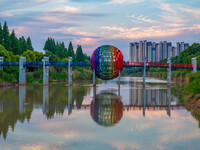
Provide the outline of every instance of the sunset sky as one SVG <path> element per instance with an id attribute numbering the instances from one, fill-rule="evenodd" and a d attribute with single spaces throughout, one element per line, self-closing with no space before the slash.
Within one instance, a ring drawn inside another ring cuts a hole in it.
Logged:
<path id="1" fill-rule="evenodd" d="M 191 44 L 195 42 L 199 42 L 200 36 L 199 37 L 200 29 L 200 0 L 116 0 L 19 0 L 0 0 L 0 22 L 3 24 L 6 20 L 10 29 L 14 29 L 18 37 L 23 35 L 27 38 L 29 36 L 31 37 L 34 49 L 41 52 L 47 37 L 52 37 L 59 41 L 64 41 L 67 47 L 70 40 L 76 49 L 77 44 L 81 44 L 84 52 L 90 55 L 94 49 L 101 45 L 108 44 L 114 45 L 120 49 L 124 55 L 126 60 L 128 60 L 129 50 L 129 43 L 145 39 L 157 42 L 165 40 L 170 41 L 175 45 L 175 41 L 181 41 L 188 42 Z"/>

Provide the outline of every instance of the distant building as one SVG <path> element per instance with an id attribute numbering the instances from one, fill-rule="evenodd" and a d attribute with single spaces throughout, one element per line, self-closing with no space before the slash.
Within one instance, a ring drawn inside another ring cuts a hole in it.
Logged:
<path id="1" fill-rule="evenodd" d="M 163 43 L 162 41 L 158 43 L 153 42 L 144 40 L 145 41 L 141 41 L 138 43 L 139 42 L 130 43 L 130 52 L 129 61 L 132 62 L 142 62 L 144 61 L 144 57 L 146 57 L 147 62 L 158 62 L 163 59 L 176 56 L 180 54 L 183 50 L 187 48 L 190 45 L 187 43 L 181 42 L 176 42 L 176 47 L 172 46 L 172 43 L 170 42 L 164 41 Z"/>

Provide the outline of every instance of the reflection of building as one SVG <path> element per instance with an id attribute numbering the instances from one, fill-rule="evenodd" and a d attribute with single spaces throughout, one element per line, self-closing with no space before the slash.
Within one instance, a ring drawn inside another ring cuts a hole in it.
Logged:
<path id="1" fill-rule="evenodd" d="M 106 126 L 112 126 L 117 123 L 118 123 L 119 119 L 120 121 L 123 115 L 123 105 L 118 96 L 114 94 L 110 93 L 101 93 L 97 95 L 96 95 L 94 100 L 91 103 L 90 112 L 92 117 L 95 122 L 101 125 Z"/>
<path id="2" fill-rule="evenodd" d="M 129 105 L 132 106 L 143 106 L 144 102 L 144 94 L 146 94 L 146 100 L 145 98 L 146 106 L 167 106 L 168 104 L 168 99 L 167 90 L 155 89 L 148 89 L 144 90 L 142 87 L 141 89 L 137 87 L 137 84 L 140 84 L 136 82 L 129 82 L 130 86 L 129 93 Z M 171 97 L 171 103 L 174 105 L 178 105 L 178 99 L 176 97 L 172 96 Z"/>

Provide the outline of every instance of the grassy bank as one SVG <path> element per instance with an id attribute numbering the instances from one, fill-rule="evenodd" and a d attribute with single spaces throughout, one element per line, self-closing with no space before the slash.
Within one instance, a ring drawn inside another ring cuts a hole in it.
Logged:
<path id="1" fill-rule="evenodd" d="M 49 76 L 49 81 L 50 83 L 55 82 L 62 82 L 64 83 L 68 81 L 68 68 L 64 67 L 50 67 Z M 17 69 L 11 73 L 5 72 L 7 71 L 0 70 L 0 85 L 1 87 L 8 86 L 13 86 L 18 84 L 19 72 L 17 68 L 19 67 L 14 67 Z M 73 70 L 72 75 L 73 81 L 86 80 L 92 80 L 93 76 L 93 74 L 90 67 L 81 68 L 79 67 L 74 67 Z M 43 80 L 43 72 L 42 68 L 37 68 L 36 70 L 30 71 L 32 69 L 28 68 L 30 69 L 27 68 L 26 73 L 26 83 L 35 84 L 42 84 Z"/>

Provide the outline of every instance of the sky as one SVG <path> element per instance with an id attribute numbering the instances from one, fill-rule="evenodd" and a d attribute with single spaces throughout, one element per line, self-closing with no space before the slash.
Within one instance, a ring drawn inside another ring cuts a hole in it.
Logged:
<path id="1" fill-rule="evenodd" d="M 25 36 L 26 38 L 30 35 L 34 49 L 38 51 L 43 51 L 44 44 L 47 38 L 51 37 L 58 41 L 64 41 L 67 48 L 69 43 L 71 40 L 75 50 L 78 44 L 82 45 L 83 51 L 89 55 L 98 47 L 102 45 L 112 45 L 118 48 L 122 51 L 125 60 L 128 60 L 129 50 L 129 42 L 137 42 L 141 40 L 145 40 L 158 42 L 166 40 L 170 42 L 174 45 L 177 41 L 181 42 L 182 41 L 190 43 L 199 42 L 200 24 L 200 0 L 116 0 L 19 0 L 0 0 L 0 21 L 2 25 L 6 20 L 10 30 L 15 30 L 17 37 Z"/>

